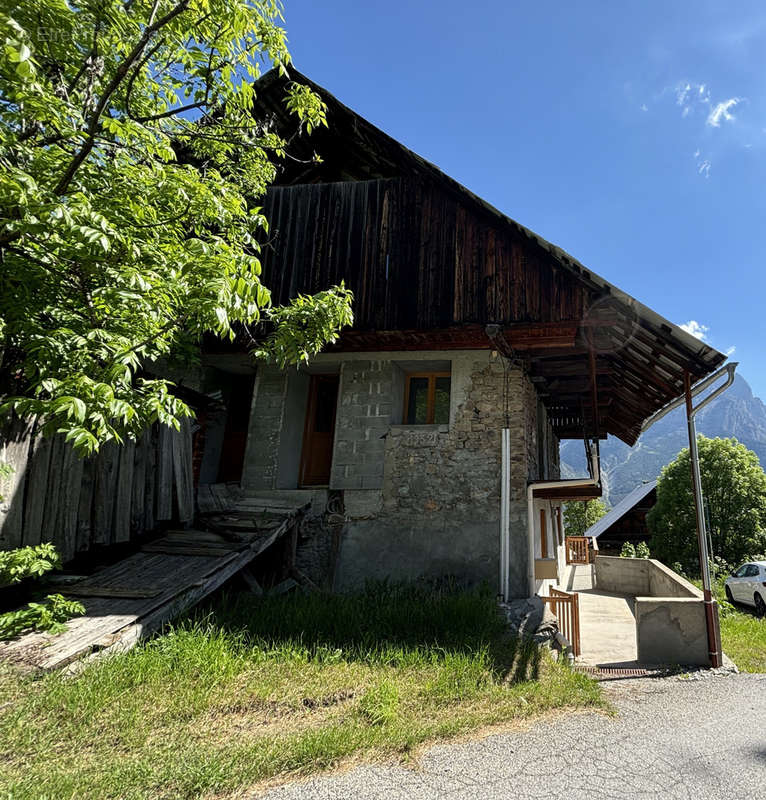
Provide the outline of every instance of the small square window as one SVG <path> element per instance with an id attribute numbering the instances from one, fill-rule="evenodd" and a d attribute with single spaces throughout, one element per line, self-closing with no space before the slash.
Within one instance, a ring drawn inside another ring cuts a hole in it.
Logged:
<path id="1" fill-rule="evenodd" d="M 449 372 L 431 372 L 427 373 L 413 373 L 406 376 L 403 424 L 448 424 L 450 407 L 450 388 L 451 380 Z"/>

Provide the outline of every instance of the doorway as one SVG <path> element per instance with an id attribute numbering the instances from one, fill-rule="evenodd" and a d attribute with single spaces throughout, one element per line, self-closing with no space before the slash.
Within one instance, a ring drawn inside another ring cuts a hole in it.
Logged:
<path id="1" fill-rule="evenodd" d="M 329 486 L 332 459 L 339 380 L 339 375 L 312 375 L 310 382 L 300 470 L 299 485 L 304 486 Z"/>

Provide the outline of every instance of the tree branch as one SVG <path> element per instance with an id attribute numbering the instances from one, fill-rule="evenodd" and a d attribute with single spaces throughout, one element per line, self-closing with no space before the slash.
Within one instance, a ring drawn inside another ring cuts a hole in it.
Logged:
<path id="1" fill-rule="evenodd" d="M 147 26 L 133 49 L 117 70 L 104 91 L 101 98 L 92 115 L 87 130 L 87 138 L 85 143 L 70 163 L 65 172 L 54 189 L 54 194 L 59 195 L 65 194 L 77 171 L 93 149 L 100 118 L 114 93 L 118 88 L 132 66 L 141 55 L 143 51 L 155 33 L 188 9 L 191 0 L 181 0 L 178 4 L 164 16 L 152 24 Z"/>

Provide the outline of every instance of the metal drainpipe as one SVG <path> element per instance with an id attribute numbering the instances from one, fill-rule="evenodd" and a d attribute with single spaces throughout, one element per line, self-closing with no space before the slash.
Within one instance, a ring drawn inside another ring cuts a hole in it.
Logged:
<path id="1" fill-rule="evenodd" d="M 528 586 L 529 596 L 533 597 L 536 593 L 535 563 L 534 490 L 548 488 L 562 488 L 567 487 L 574 488 L 597 487 L 600 482 L 600 465 L 597 453 L 595 449 L 592 456 L 591 469 L 593 477 L 588 479 L 582 479 L 551 481 L 546 481 L 530 483 L 527 488 L 527 532 L 528 554 Z"/>
<path id="2" fill-rule="evenodd" d="M 731 385 L 734 379 L 734 369 L 729 371 L 726 383 L 695 407 L 692 404 L 691 383 L 689 373 L 685 371 L 685 398 L 692 478 L 693 482 L 698 538 L 699 555 L 703 586 L 703 591 L 710 661 L 713 668 L 722 666 L 722 651 L 717 603 L 712 594 L 711 587 L 706 523 L 705 519 L 695 419 L 697 412 L 719 394 Z"/>
<path id="3" fill-rule="evenodd" d="M 706 528 L 699 462 L 695 420 L 696 414 L 706 405 L 721 394 L 733 383 L 738 362 L 734 362 L 726 365 L 692 388 L 689 373 L 685 372 L 684 378 L 685 392 L 646 421 L 641 428 L 642 433 L 658 420 L 682 404 L 686 407 L 692 477 L 697 525 L 699 558 L 703 585 L 703 591 L 709 654 L 712 667 L 719 667 L 722 663 L 722 654 L 717 603 L 712 595 L 710 578 Z M 692 398 L 713 384 L 727 372 L 727 380 L 696 406 L 692 406 Z"/>

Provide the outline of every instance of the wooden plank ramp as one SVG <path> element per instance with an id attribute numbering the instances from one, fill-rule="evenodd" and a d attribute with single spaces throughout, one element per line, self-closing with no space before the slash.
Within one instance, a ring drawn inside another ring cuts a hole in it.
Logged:
<path id="1" fill-rule="evenodd" d="M 277 514 L 254 515 L 253 523 L 248 529 L 229 532 L 191 530 L 169 531 L 160 538 L 143 545 L 140 551 L 75 583 L 54 590 L 78 600 L 85 606 L 86 613 L 67 622 L 65 631 L 59 634 L 30 633 L 8 642 L 0 642 L 0 658 L 28 670 L 55 670 L 87 657 L 128 649 L 172 619 L 186 611 L 217 589 L 285 535 L 296 536 L 298 522 L 308 506 L 294 506 Z M 226 518 L 216 520 L 223 526 Z"/>

